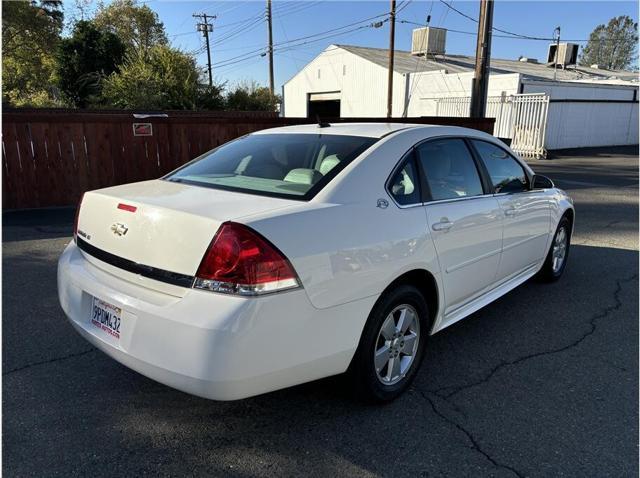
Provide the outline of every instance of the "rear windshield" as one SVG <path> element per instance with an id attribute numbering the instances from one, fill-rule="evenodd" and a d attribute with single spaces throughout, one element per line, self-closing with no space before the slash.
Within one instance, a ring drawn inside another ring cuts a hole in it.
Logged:
<path id="1" fill-rule="evenodd" d="M 249 135 L 223 145 L 205 154 L 165 177 L 164 179 L 210 187 L 270 196 L 300 199 L 310 199 L 319 191 L 343 168 L 376 141 L 376 138 L 339 135 L 294 133 L 296 134 L 265 134 Z"/>

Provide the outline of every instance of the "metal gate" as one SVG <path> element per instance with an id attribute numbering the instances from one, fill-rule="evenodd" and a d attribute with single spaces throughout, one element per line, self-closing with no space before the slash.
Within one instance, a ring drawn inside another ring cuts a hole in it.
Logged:
<path id="1" fill-rule="evenodd" d="M 495 96 L 487 98 L 486 117 L 495 118 L 494 137 L 511 138 L 511 148 L 522 157 L 534 159 L 546 157 L 546 151 L 544 147 L 549 101 L 549 96 L 545 93 L 536 93 L 534 94 L 523 94 Z M 436 116 L 468 116 L 470 108 L 470 97 L 450 97 L 437 99 Z"/>

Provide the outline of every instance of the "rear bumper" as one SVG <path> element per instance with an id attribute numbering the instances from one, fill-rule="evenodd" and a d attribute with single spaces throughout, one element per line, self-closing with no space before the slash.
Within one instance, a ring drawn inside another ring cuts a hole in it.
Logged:
<path id="1" fill-rule="evenodd" d="M 357 346 L 362 329 L 376 296 L 323 310 L 313 307 L 302 289 L 256 298 L 242 298 L 191 289 L 180 289 L 181 297 L 150 289 L 113 275 L 88 261 L 74 243 L 70 243 L 60 258 L 58 266 L 58 289 L 61 306 L 75 329 L 92 344 L 126 366 L 152 379 L 188 393 L 215 400 L 234 400 L 345 372 Z M 120 339 L 116 339 L 90 323 L 90 312 L 94 296 L 123 309 Z"/>

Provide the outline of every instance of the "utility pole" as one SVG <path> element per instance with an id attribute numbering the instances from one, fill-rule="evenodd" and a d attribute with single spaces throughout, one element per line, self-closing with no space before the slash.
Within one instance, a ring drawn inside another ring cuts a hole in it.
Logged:
<path id="1" fill-rule="evenodd" d="M 270 94 L 272 98 L 274 95 L 274 82 L 273 59 L 273 49 L 272 26 L 272 0 L 267 0 L 267 12 L 268 34 L 268 46 L 269 68 L 269 82 Z"/>
<path id="2" fill-rule="evenodd" d="M 394 47 L 395 39 L 395 26 L 396 4 L 396 0 L 391 0 L 391 7 L 389 21 L 390 19 L 390 28 L 389 51 L 388 76 L 387 106 L 387 116 L 389 119 L 392 115 L 393 78 L 393 74 L 395 46 Z"/>
<path id="3" fill-rule="evenodd" d="M 554 31 L 554 35 L 556 36 L 556 47 L 554 59 L 554 81 L 556 81 L 557 71 L 557 67 L 559 56 L 560 33 L 561 30 L 559 25 Z"/>
<path id="4" fill-rule="evenodd" d="M 213 31 L 213 25 L 208 21 L 218 18 L 214 15 L 208 15 L 205 13 L 200 14 L 194 14 L 191 16 L 202 20 L 202 22 L 198 23 L 196 27 L 198 31 L 202 32 L 204 37 L 206 41 L 208 74 L 209 86 L 212 86 L 212 68 L 210 48 L 209 37 L 209 33 Z"/>
<path id="5" fill-rule="evenodd" d="M 480 14 L 478 26 L 475 69 L 474 78 L 472 84 L 470 115 L 471 117 L 480 118 L 485 116 L 487 100 L 491 46 L 493 15 L 493 0 L 480 0 Z"/>

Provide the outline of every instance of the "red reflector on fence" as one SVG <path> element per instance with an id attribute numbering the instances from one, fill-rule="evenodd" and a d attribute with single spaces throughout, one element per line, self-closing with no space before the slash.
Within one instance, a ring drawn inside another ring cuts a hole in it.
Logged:
<path id="1" fill-rule="evenodd" d="M 135 212 L 137 209 L 137 207 L 121 203 L 119 203 L 117 207 L 119 209 L 131 212 Z"/>

